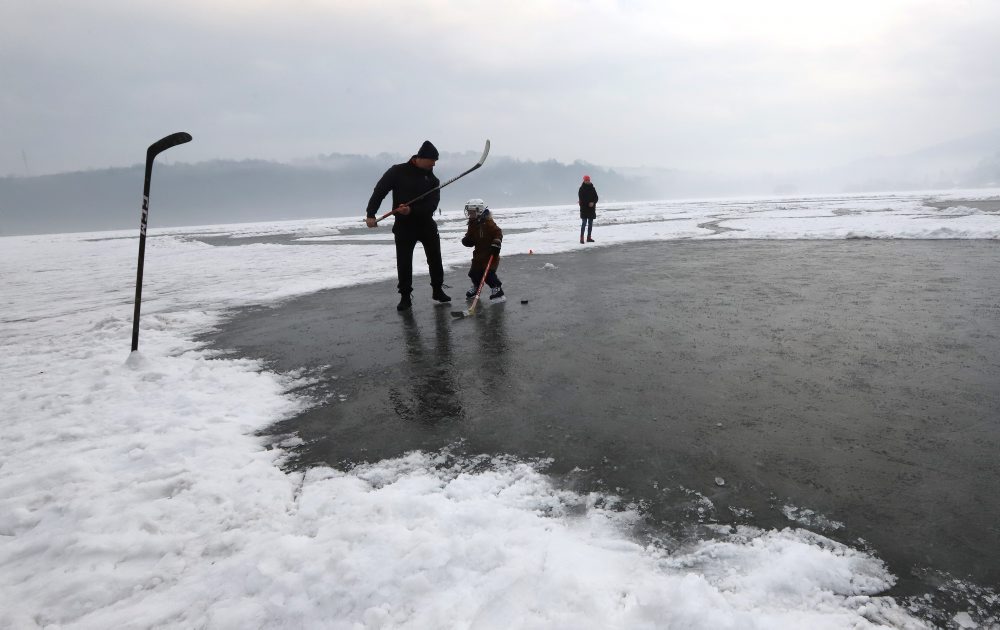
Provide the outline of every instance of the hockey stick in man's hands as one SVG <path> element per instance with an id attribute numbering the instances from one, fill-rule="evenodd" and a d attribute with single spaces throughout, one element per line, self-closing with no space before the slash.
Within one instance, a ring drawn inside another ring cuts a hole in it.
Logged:
<path id="1" fill-rule="evenodd" d="M 484 150 L 481 157 L 477 163 L 472 167 L 451 179 L 409 201 L 402 205 L 408 206 L 422 199 L 426 196 L 447 186 L 481 167 L 487 158 L 490 148 L 490 140 L 487 138 Z M 376 224 L 382 220 L 395 213 L 395 208 L 376 219 Z"/>
<path id="2" fill-rule="evenodd" d="M 453 317 L 460 318 L 468 317 L 473 315 L 480 299 L 481 292 L 489 272 L 494 256 L 495 255 L 491 254 L 487 264 L 486 269 L 478 286 L 476 294 L 472 304 L 467 311 L 454 311 L 451 313 Z"/>

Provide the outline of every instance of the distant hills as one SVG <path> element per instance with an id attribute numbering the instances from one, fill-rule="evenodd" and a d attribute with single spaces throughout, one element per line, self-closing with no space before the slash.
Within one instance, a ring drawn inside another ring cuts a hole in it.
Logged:
<path id="1" fill-rule="evenodd" d="M 848 164 L 829 173 L 830 178 L 844 182 L 844 191 L 860 191 L 1000 187 L 1000 129 L 939 144 L 904 155 L 871 157 Z"/>
<path id="2" fill-rule="evenodd" d="M 290 164 L 258 160 L 205 162 L 194 164 L 155 164 L 150 195 L 150 226 L 161 227 L 355 215 L 362 218 L 375 183 L 390 165 L 404 161 L 408 156 L 367 156 L 332 154 Z M 0 235 L 121 229 L 139 226 L 144 166 L 133 166 L 41 176 L 0 178 Z M 485 167 L 443 190 L 441 210 L 459 212 L 467 198 L 482 197 L 493 207 L 575 203 L 577 189 L 584 174 L 591 175 L 604 199 L 655 199 L 661 192 L 642 177 L 627 177 L 611 169 L 583 163 L 525 162 L 491 155 Z M 479 153 L 456 155 L 443 154 L 435 170 L 442 182 L 476 163 Z M 388 211 L 390 201 L 386 198 L 381 211 Z"/>
<path id="3" fill-rule="evenodd" d="M 458 212 L 467 197 L 483 197 L 493 208 L 574 203 L 582 175 L 591 174 L 603 202 L 734 195 L 965 188 L 1000 186 L 1000 129 L 899 156 L 873 157 L 828 170 L 742 176 L 661 168 L 610 168 L 579 161 L 568 164 L 552 160 L 535 162 L 491 155 L 485 167 L 443 191 L 441 207 L 444 212 Z M 150 226 L 163 227 L 354 215 L 362 217 L 374 184 L 389 165 L 403 161 L 409 156 L 384 154 L 370 156 L 333 153 L 287 163 L 258 160 L 155 164 L 151 191 Z M 0 177 L 0 235 L 124 229 L 138 227 L 143 179 L 142 165 L 30 177 Z M 435 171 L 443 181 L 477 162 L 478 152 L 443 154 Z"/>

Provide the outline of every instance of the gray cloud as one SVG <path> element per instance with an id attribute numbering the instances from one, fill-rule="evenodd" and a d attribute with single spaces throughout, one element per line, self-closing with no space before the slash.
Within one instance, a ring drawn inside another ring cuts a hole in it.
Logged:
<path id="1" fill-rule="evenodd" d="M 547 0 L 503 4 L 444 0 L 360 4 L 328 0 L 192 2 L 9 0 L 0 7 L 0 174 L 25 174 L 34 174 L 137 163 L 149 142 L 175 130 L 191 131 L 196 141 L 165 156 L 176 161 L 251 157 L 284 160 L 321 153 L 406 152 L 428 137 L 447 150 L 475 149 L 490 136 L 498 153 L 519 158 L 744 171 L 828 166 L 867 155 L 899 153 L 998 126 L 994 113 L 1000 92 L 1000 6 L 988 0 L 957 2 L 740 2 L 684 3 Z"/>

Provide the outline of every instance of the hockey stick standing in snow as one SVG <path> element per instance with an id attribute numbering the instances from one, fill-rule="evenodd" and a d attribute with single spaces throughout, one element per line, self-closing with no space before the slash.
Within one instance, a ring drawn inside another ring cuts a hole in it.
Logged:
<path id="1" fill-rule="evenodd" d="M 177 132 L 159 140 L 148 147 L 146 157 L 140 232 L 135 300 L 133 322 L 131 351 L 135 352 L 138 348 L 139 323 L 144 260 L 145 243 L 147 226 L 150 185 L 153 161 L 158 154 L 174 146 L 192 141 L 192 136 L 185 132 Z"/>
<path id="2" fill-rule="evenodd" d="M 426 196 L 447 186 L 481 167 L 487 158 L 490 148 L 490 140 L 487 138 L 484 150 L 480 159 L 474 166 L 451 179 L 409 201 L 402 205 L 408 206 L 418 201 Z M 396 208 L 386 213 L 376 219 L 376 224 L 382 220 L 395 213 Z"/>
<path id="3" fill-rule="evenodd" d="M 483 286 L 489 273 L 494 255 L 491 254 L 482 278 L 479 284 L 472 304 L 467 311 L 452 311 L 452 316 L 458 318 L 468 317 L 473 315 L 478 304 Z"/>

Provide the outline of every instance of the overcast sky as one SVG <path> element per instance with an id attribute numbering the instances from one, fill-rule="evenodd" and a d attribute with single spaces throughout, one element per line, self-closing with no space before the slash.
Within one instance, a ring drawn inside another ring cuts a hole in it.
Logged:
<path id="1" fill-rule="evenodd" d="M 623 0 L 506 2 L 466 0 L 409 1 L 315 0 L 2 0 L 0 12 L 0 175 L 37 174 L 140 163 L 149 143 L 174 131 L 190 131 L 195 140 L 163 156 L 173 162 L 246 157 L 285 160 L 325 153 L 410 153 L 427 137 L 443 151 L 477 150 L 491 137 L 495 153 L 523 159 L 583 160 L 610 166 L 659 166 L 718 171 L 822 167 L 876 154 L 897 154 L 1000 126 L 1000 3 L 995 0 L 833 0 L 825 1 Z"/>

